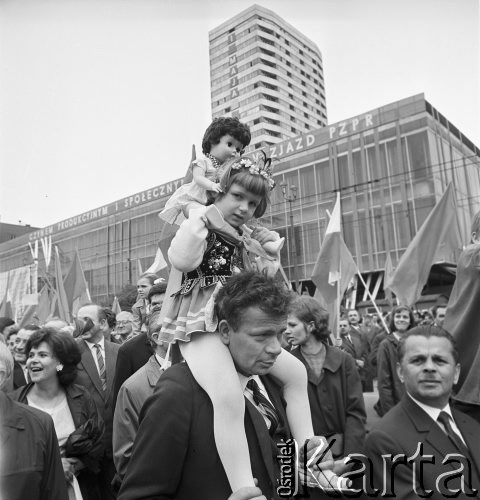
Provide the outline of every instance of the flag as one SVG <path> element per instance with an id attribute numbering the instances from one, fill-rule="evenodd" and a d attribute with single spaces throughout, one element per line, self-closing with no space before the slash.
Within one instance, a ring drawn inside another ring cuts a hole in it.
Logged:
<path id="1" fill-rule="evenodd" d="M 10 287 L 10 272 L 8 272 L 7 277 L 7 282 L 5 290 L 4 296 L 0 305 L 0 317 L 7 317 L 15 320 L 14 315 L 9 287 Z"/>
<path id="2" fill-rule="evenodd" d="M 163 278 L 168 280 L 170 265 L 168 258 L 168 250 L 175 234 L 178 229 L 177 225 L 164 224 L 160 236 L 154 261 L 151 265 L 144 273 L 154 273 Z"/>
<path id="3" fill-rule="evenodd" d="M 75 251 L 74 258 L 67 274 L 63 282 L 65 292 L 68 306 L 68 312 L 75 315 L 76 311 L 84 304 L 91 301 L 87 282 L 85 278 L 80 259 L 77 251 Z"/>
<path id="4" fill-rule="evenodd" d="M 19 323 L 19 328 L 23 328 L 25 325 L 32 324 L 36 324 L 37 322 L 38 317 L 36 313 L 37 313 L 37 305 L 29 305 L 23 310 L 23 315 Z"/>
<path id="5" fill-rule="evenodd" d="M 51 295 L 48 286 L 45 284 L 42 288 L 39 294 L 38 298 L 38 302 L 36 314 L 38 321 L 40 325 L 44 324 L 47 320 L 47 319 L 51 314 Z"/>
<path id="6" fill-rule="evenodd" d="M 59 318 L 69 323 L 70 319 L 69 307 L 68 298 L 65 290 L 62 276 L 60 258 L 58 250 L 58 246 L 55 246 L 55 267 L 56 289 L 58 312 Z"/>
<path id="7" fill-rule="evenodd" d="M 326 304 L 331 304 L 336 300 L 338 295 L 342 296 L 355 273 L 357 268 L 352 256 L 343 239 L 341 233 L 341 218 L 340 193 L 337 193 L 337 198 L 336 203 L 328 224 L 324 240 L 321 246 L 319 255 L 312 274 L 312 281 L 315 285 L 317 289 L 316 294 L 321 296 Z"/>
<path id="8" fill-rule="evenodd" d="M 119 303 L 118 299 L 115 295 L 111 308 L 111 309 L 115 315 L 115 316 L 119 314 L 122 310 Z"/>
<path id="9" fill-rule="evenodd" d="M 391 288 L 390 290 L 389 285 L 393 276 L 394 270 L 390 254 L 388 251 L 385 263 L 384 278 L 384 289 L 385 297 L 389 303 L 392 308 L 393 306 L 393 298 Z"/>
<path id="10" fill-rule="evenodd" d="M 431 267 L 437 261 L 452 261 L 457 250 L 462 247 L 462 241 L 457 221 L 455 195 L 451 182 L 445 192 L 428 216 L 403 254 L 391 279 L 388 283 L 388 287 L 394 292 L 400 305 L 412 306 L 420 296 L 423 288 L 428 279 Z"/>
<path id="11" fill-rule="evenodd" d="M 142 265 L 140 259 L 137 259 L 137 278 L 141 276 L 143 274 Z"/>

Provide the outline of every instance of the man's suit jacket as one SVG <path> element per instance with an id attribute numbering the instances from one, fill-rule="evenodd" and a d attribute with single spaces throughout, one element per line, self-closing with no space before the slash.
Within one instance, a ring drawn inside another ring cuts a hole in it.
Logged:
<path id="1" fill-rule="evenodd" d="M 138 429 L 140 412 L 145 402 L 153 393 L 158 380 L 163 372 L 157 360 L 153 354 L 145 365 L 138 370 L 124 382 L 118 394 L 115 408 L 113 424 L 113 456 L 118 478 L 120 482 L 126 471 Z"/>
<path id="2" fill-rule="evenodd" d="M 186 363 L 180 363 L 166 370 L 157 383 L 154 394 L 145 402 L 140 415 L 140 425 L 130 461 L 117 500 L 132 500 L 145 498 L 187 500 L 226 500 L 231 493 L 230 487 L 216 448 L 213 431 L 213 409 L 209 397 L 197 383 Z M 276 440 L 290 437 L 285 414 L 278 389 L 268 377 L 263 376 L 262 380 L 283 422 L 274 438 L 270 438 L 264 419 L 256 408 L 246 399 L 245 427 L 250 454 L 253 476 L 257 478 L 259 487 L 267 498 L 278 498 L 276 491 L 278 469 Z"/>
<path id="3" fill-rule="evenodd" d="M 13 388 L 16 389 L 25 385 L 26 385 L 27 381 L 25 377 L 25 375 L 21 365 L 16 361 L 14 362 L 13 377 Z"/>
<path id="4" fill-rule="evenodd" d="M 386 477 L 389 478 L 392 472 L 394 478 L 393 489 L 397 499 L 416 499 L 420 496 L 415 493 L 412 485 L 415 483 L 414 468 L 416 473 L 416 483 L 418 491 L 427 490 L 432 490 L 433 494 L 430 499 L 444 499 L 442 492 L 443 481 L 440 482 L 440 493 L 435 481 L 445 473 L 452 473 L 460 468 L 457 461 L 450 464 L 441 464 L 445 457 L 458 451 L 437 423 L 432 420 L 409 396 L 405 395 L 399 404 L 389 411 L 368 434 L 366 442 L 366 453 L 373 465 L 373 485 L 382 491 L 383 485 L 383 464 L 382 455 L 390 454 L 394 455 L 403 454 L 407 457 L 415 457 L 412 463 L 397 466 L 393 469 L 387 466 Z M 460 430 L 469 449 L 472 461 L 472 482 L 474 487 L 480 491 L 480 447 L 479 443 L 480 429 L 480 424 L 458 410 L 452 409 L 455 422 Z M 422 457 L 430 455 L 434 458 L 434 463 L 424 462 L 422 475 L 418 454 L 419 444 L 423 445 Z M 449 489 L 460 488 L 458 477 L 447 484 Z M 455 498 L 468 498 L 464 493 Z M 423 489 L 419 481 L 420 477 L 423 481 Z"/>
<path id="5" fill-rule="evenodd" d="M 81 353 L 81 360 L 77 367 L 77 377 L 75 383 L 84 386 L 93 398 L 101 416 L 105 424 L 104 442 L 105 442 L 107 456 L 112 457 L 112 431 L 114 406 L 113 399 L 113 381 L 115 372 L 115 368 L 119 347 L 120 345 L 105 341 L 105 357 L 106 381 L 107 384 L 106 391 L 103 391 L 99 374 L 91 351 L 86 342 L 81 338 L 78 343 Z"/>
<path id="6" fill-rule="evenodd" d="M 146 333 L 143 332 L 129 340 L 120 346 L 120 347 L 115 368 L 115 376 L 113 386 L 113 398 L 114 406 L 116 401 L 120 388 L 125 381 L 139 369 L 146 364 L 150 357 L 154 354 L 154 350 L 151 345 Z"/>

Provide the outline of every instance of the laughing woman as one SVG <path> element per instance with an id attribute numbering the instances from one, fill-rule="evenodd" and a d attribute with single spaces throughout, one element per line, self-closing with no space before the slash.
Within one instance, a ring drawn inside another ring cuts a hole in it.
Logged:
<path id="1" fill-rule="evenodd" d="M 65 477 L 69 491 L 69 500 L 89 500 L 96 497 L 94 474 L 98 471 L 97 457 L 103 452 L 99 439 L 103 433 L 103 423 L 98 414 L 94 401 L 84 387 L 72 383 L 76 377 L 77 365 L 82 357 L 77 344 L 70 335 L 51 328 L 42 328 L 31 335 L 26 345 L 27 367 L 31 382 L 15 391 L 12 397 L 18 401 L 48 413 L 53 419 L 61 454 Z"/>

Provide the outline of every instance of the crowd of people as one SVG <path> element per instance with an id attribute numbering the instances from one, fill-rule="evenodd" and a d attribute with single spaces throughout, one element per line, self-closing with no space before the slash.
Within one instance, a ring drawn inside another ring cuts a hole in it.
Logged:
<path id="1" fill-rule="evenodd" d="M 442 497 L 453 491 L 462 498 L 472 497 L 480 487 L 480 423 L 456 409 L 451 398 L 462 369 L 453 338 L 442 326 L 449 313 L 444 302 L 421 314 L 405 306 L 395 306 L 385 318 L 348 309 L 338 319 L 338 332 L 329 331 L 329 313 L 312 296 L 294 294 L 279 276 L 279 253 L 284 241 L 273 231 L 247 222 L 264 214 L 274 185 L 270 162 L 265 156 L 247 157 L 240 155 L 250 140 L 250 131 L 235 118 L 214 119 L 202 141 L 203 156 L 191 164 L 189 181 L 170 199 L 160 217 L 177 228 L 168 253 L 171 268 L 168 283 L 149 272 L 138 277 L 137 299 L 130 310 L 116 314 L 96 303 L 82 304 L 71 325 L 55 318 L 42 325 L 17 325 L 8 318 L 0 318 L 0 491 L 5 499 L 59 500 L 154 499 L 262 500 L 268 498 L 389 495 L 397 498 Z M 374 392 L 377 386 L 379 398 L 375 408 L 380 421 L 368 427 L 365 394 Z M 446 456 L 466 461 L 460 475 Z M 428 469 L 428 457 L 433 457 L 434 468 Z"/>

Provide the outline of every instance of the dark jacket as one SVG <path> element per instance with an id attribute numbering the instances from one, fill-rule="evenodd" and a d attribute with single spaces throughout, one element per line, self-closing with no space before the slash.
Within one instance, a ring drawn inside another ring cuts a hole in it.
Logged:
<path id="1" fill-rule="evenodd" d="M 27 383 L 24 372 L 20 364 L 16 361 L 14 362 L 13 377 L 13 389 L 16 389 L 23 386 Z"/>
<path id="2" fill-rule="evenodd" d="M 442 429 L 424 410 L 405 394 L 400 402 L 378 421 L 369 433 L 366 440 L 366 454 L 370 462 L 369 472 L 373 475 L 372 486 L 383 492 L 385 498 L 392 497 L 391 488 L 396 495 L 392 498 L 403 499 L 429 498 L 433 500 L 441 500 L 447 498 L 478 498 L 478 494 L 473 496 L 465 495 L 470 489 L 466 486 L 471 483 L 478 491 L 480 487 L 480 448 L 479 444 L 480 424 L 452 407 L 452 414 L 470 452 L 470 466 L 463 469 L 455 458 L 448 459 L 449 455 L 458 454 L 458 450 Z M 382 498 L 376 492 L 369 498 Z M 462 474 L 466 480 L 463 488 L 461 482 Z M 397 457 L 401 460 L 393 460 L 389 457 Z M 458 494 L 451 494 L 457 489 Z"/>
<path id="3" fill-rule="evenodd" d="M 213 408 L 207 393 L 197 384 L 186 362 L 170 367 L 160 378 L 154 393 L 145 403 L 141 412 L 139 429 L 128 468 L 117 500 L 153 499 L 200 500 L 224 500 L 229 497 L 231 490 L 216 448 L 213 431 Z M 282 425 L 272 440 L 269 435 L 264 419 L 258 411 L 250 402 L 246 400 L 245 427 L 253 475 L 258 481 L 258 486 L 267 498 L 278 498 L 276 491 L 279 468 L 277 441 L 283 438 L 288 438 L 290 434 L 286 425 Z M 284 424 L 286 419 L 278 387 L 266 376 L 262 380 Z"/>
<path id="4" fill-rule="evenodd" d="M 68 493 L 59 451 L 58 443 L 52 419 L 46 413 L 13 401 L 10 397 L 0 391 L 0 489 L 1 497 L 7 500 L 68 500 Z"/>
<path id="5" fill-rule="evenodd" d="M 394 335 L 390 334 L 381 342 L 378 349 L 377 358 L 378 391 L 379 395 L 379 403 L 376 408 L 380 416 L 384 415 L 401 400 L 405 392 L 404 386 L 398 376 L 396 366 L 398 359 L 397 350 L 398 342 Z"/>
<path id="6" fill-rule="evenodd" d="M 104 424 L 94 402 L 93 398 L 83 386 L 72 384 L 65 388 L 67 401 L 75 427 L 75 429 L 81 429 L 84 434 L 84 440 L 92 438 L 91 446 L 82 445 L 84 453 L 81 453 L 79 435 L 76 440 L 77 444 L 72 446 L 67 445 L 66 450 L 66 457 L 70 456 L 78 458 L 93 472 L 98 472 L 98 460 L 104 451 L 101 438 L 104 432 Z M 18 389 L 11 394 L 13 399 L 24 404 L 28 404 L 27 396 L 33 385 L 31 381 L 30 383 Z"/>
<path id="7" fill-rule="evenodd" d="M 77 366 L 78 369 L 75 383 L 84 386 L 92 397 L 100 413 L 105 425 L 105 431 L 103 439 L 106 457 L 111 458 L 113 453 L 112 444 L 112 432 L 114 407 L 113 396 L 113 382 L 115 373 L 115 369 L 119 345 L 105 341 L 105 353 L 106 391 L 103 391 L 100 378 L 92 353 L 86 342 L 83 339 L 77 340 L 82 356 L 80 362 Z"/>
<path id="8" fill-rule="evenodd" d="M 351 338 L 351 343 L 347 342 L 343 338 L 341 349 L 351 355 L 354 359 L 363 361 L 364 367 L 359 367 L 356 363 L 356 367 L 359 373 L 362 384 L 363 390 L 368 391 L 373 391 L 373 378 L 371 375 L 371 370 L 369 360 L 369 355 L 370 347 L 367 336 L 358 327 L 350 326 L 349 334 Z"/>
<path id="9" fill-rule="evenodd" d="M 150 357 L 154 354 L 154 350 L 145 332 L 143 332 L 129 340 L 120 346 L 118 352 L 115 370 L 115 376 L 113 384 L 113 401 L 115 405 L 119 390 L 123 383 L 140 368 L 146 364 Z"/>
<path id="10" fill-rule="evenodd" d="M 365 439 L 365 432 L 366 414 L 362 391 L 361 381 L 353 359 L 350 355 L 335 347 L 326 346 L 326 357 L 319 382 L 299 348 L 291 350 L 291 354 L 298 358 L 306 366 L 308 377 L 308 393 L 311 411 L 314 434 L 329 437 L 337 434 L 336 438 L 340 442 L 343 438 L 343 449 L 339 450 L 334 444 L 333 450 L 340 456 L 345 456 L 351 453 L 362 453 Z"/>

